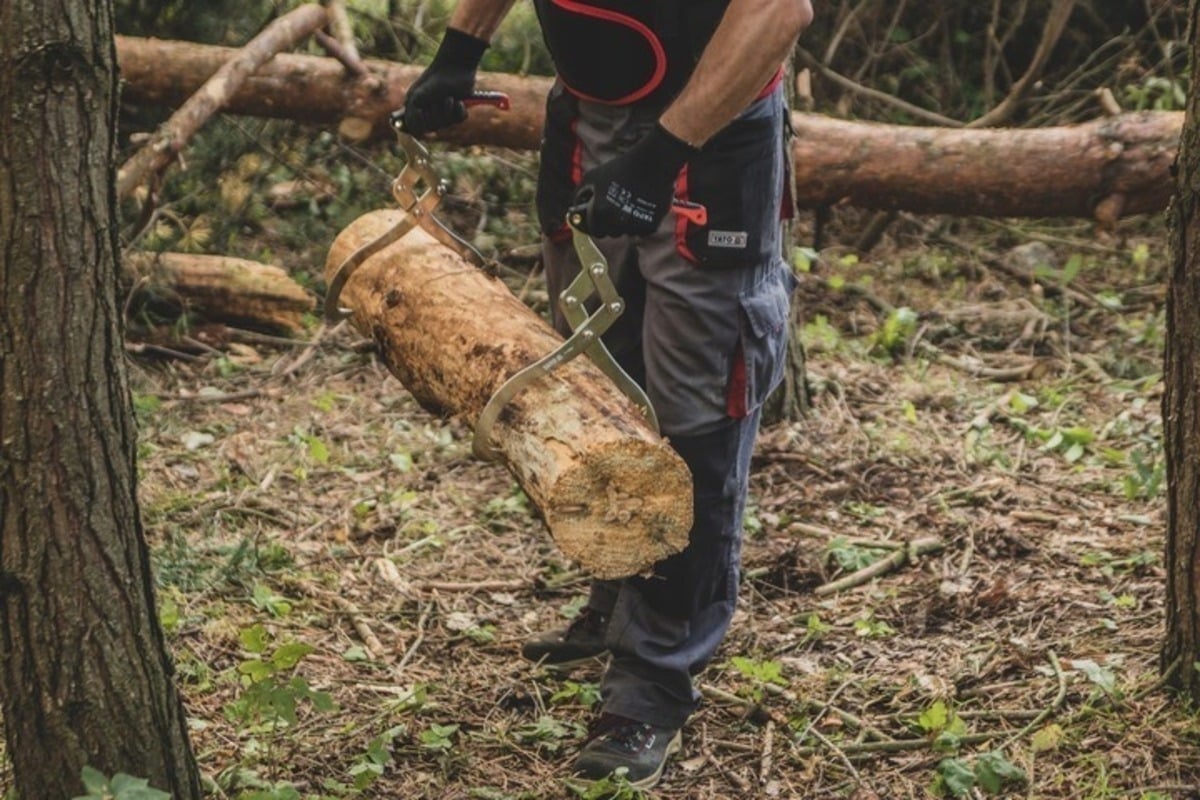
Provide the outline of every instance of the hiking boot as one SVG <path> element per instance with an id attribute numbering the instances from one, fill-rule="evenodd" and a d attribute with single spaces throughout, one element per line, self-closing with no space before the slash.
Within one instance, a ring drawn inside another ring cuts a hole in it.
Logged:
<path id="1" fill-rule="evenodd" d="M 587 741 L 577 757 L 574 766 L 576 774 L 588 780 L 598 780 L 611 775 L 619 769 L 625 768 L 624 777 L 634 789 L 649 789 L 658 783 L 668 758 L 681 748 L 681 735 L 679 730 L 659 727 L 612 714 L 602 713 L 595 723 Z"/>
<path id="2" fill-rule="evenodd" d="M 586 606 L 567 627 L 544 632 L 527 641 L 520 652 L 524 658 L 547 668 L 563 670 L 578 667 L 597 659 L 606 653 L 605 634 L 609 617 Z"/>

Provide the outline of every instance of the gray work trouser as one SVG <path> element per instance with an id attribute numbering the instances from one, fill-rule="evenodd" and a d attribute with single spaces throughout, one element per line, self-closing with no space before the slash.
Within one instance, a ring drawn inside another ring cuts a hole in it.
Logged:
<path id="1" fill-rule="evenodd" d="M 657 412 L 663 433 L 692 470 L 694 491 L 694 523 L 686 550 L 657 564 L 653 575 L 594 583 L 588 606 L 609 616 L 607 640 L 613 658 L 601 684 L 605 711 L 664 727 L 679 728 L 697 706 L 699 696 L 691 679 L 712 659 L 730 624 L 737 596 L 742 526 L 749 466 L 762 402 L 780 379 L 784 361 L 791 276 L 780 256 L 779 212 L 784 179 L 782 95 L 778 90 L 757 101 L 691 163 L 677 185 L 677 193 L 707 205 L 712 229 L 695 228 L 669 214 L 653 236 L 597 239 L 627 309 L 603 338 L 619 362 L 646 390 Z M 632 107 L 612 107 L 580 102 L 556 89 L 549 100 L 538 211 L 554 206 L 546 200 L 569 195 L 553 181 L 573 179 L 635 142 L 654 118 Z M 543 252 L 551 298 L 556 298 L 580 269 L 571 241 L 547 228 Z M 553 156 L 569 151 L 570 162 Z"/>

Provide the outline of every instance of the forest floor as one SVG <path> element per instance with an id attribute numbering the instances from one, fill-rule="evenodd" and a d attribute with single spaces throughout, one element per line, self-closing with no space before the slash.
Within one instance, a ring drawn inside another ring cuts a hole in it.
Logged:
<path id="1" fill-rule="evenodd" d="M 1200 797 L 1200 719 L 1162 686 L 1164 487 L 1160 409 L 1166 245 L 1160 220 L 1141 220 L 1101 234 L 1090 225 L 963 221 L 901 217 L 867 257 L 830 245 L 808 267 L 797 295 L 814 404 L 807 418 L 765 427 L 755 455 L 739 611 L 715 661 L 700 679 L 704 705 L 684 730 L 684 748 L 650 798 L 920 798 L 940 796 L 1163 800 Z M 600 666 L 567 676 L 545 673 L 518 656 L 526 636 L 569 620 L 584 599 L 589 579 L 559 555 L 534 510 L 504 469 L 474 460 L 465 426 L 424 413 L 356 333 L 344 326 L 290 345 L 240 336 L 190 360 L 135 361 L 143 515 L 154 555 L 162 615 L 193 724 L 194 748 L 218 798 L 633 798 L 627 787 L 572 783 L 568 766 L 596 709 Z M 832 592 L 821 587 L 888 556 L 893 566 L 865 583 Z M 926 539 L 931 552 L 908 560 L 907 549 Z"/>

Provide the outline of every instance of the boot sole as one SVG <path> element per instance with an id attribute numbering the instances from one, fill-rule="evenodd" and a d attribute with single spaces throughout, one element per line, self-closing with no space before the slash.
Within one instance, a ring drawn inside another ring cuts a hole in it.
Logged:
<path id="1" fill-rule="evenodd" d="M 668 760 L 682 749 L 682 740 L 681 731 L 677 731 L 672 739 L 668 744 L 667 749 L 661 762 L 655 772 L 640 780 L 635 782 L 629 782 L 629 785 L 636 790 L 643 790 L 653 788 L 660 781 Z"/>

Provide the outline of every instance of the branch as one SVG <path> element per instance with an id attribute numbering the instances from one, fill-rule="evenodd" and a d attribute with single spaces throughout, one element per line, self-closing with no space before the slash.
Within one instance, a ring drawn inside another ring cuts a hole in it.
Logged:
<path id="1" fill-rule="evenodd" d="M 128 197 L 142 183 L 168 166 L 195 132 L 236 93 L 247 79 L 276 54 L 291 47 L 324 25 L 328 18 L 324 9 L 317 5 L 307 3 L 274 21 L 220 68 L 162 127 L 145 145 L 119 169 L 117 179 L 118 198 Z"/>
<path id="2" fill-rule="evenodd" d="M 840 579 L 818 587 L 813 591 L 816 596 L 824 596 L 849 588 L 861 585 L 922 556 L 939 551 L 945 546 L 941 539 L 934 537 L 928 537 L 910 542 L 906 547 L 890 555 Z"/>
<path id="3" fill-rule="evenodd" d="M 992 127 L 1002 124 L 1007 121 L 1030 89 L 1039 78 L 1052 52 L 1062 35 L 1076 3 L 1076 0 L 1057 0 L 1050 13 L 1042 38 L 1027 70 L 1012 87 L 1008 95 L 992 110 L 967 124 L 967 128 Z"/>

